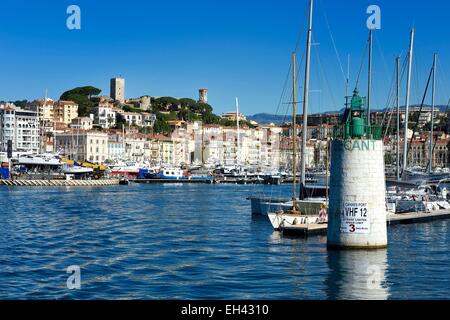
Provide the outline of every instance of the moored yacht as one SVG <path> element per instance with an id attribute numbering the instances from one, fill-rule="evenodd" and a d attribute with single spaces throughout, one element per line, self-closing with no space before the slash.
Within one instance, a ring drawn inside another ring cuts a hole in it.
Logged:
<path id="1" fill-rule="evenodd" d="M 145 178 L 149 179 L 172 180 L 212 180 L 213 178 L 212 176 L 206 173 L 200 173 L 196 174 L 189 171 L 178 168 L 163 168 L 156 172 L 150 172 L 145 175 Z"/>
<path id="2" fill-rule="evenodd" d="M 62 165 L 62 172 L 65 174 L 88 174 L 93 172 L 94 170 L 93 168 L 89 167 L 85 167 L 77 165 L 71 165 L 66 163 Z"/>
<path id="3" fill-rule="evenodd" d="M 21 154 L 11 160 L 12 163 L 16 165 L 20 165 L 51 166 L 59 166 L 62 164 L 59 155 L 52 154 L 48 153 L 44 154 Z"/>
<path id="4" fill-rule="evenodd" d="M 109 166 L 112 175 L 129 176 L 138 176 L 140 171 L 140 169 L 147 167 L 146 164 L 140 164 L 136 162 L 132 161 L 121 161 Z"/>

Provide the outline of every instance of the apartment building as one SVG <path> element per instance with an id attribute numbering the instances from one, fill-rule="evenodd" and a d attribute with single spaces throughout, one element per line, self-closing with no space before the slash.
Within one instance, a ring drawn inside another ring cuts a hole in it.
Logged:
<path id="1" fill-rule="evenodd" d="M 72 119 L 70 126 L 70 128 L 76 129 L 87 130 L 91 130 L 93 127 L 93 119 L 90 117 L 79 117 Z"/>
<path id="2" fill-rule="evenodd" d="M 108 159 L 108 134 L 103 132 L 84 130 L 72 130 L 60 133 L 55 133 L 54 137 L 56 150 L 66 157 L 78 161 L 87 161 L 102 164 Z"/>
<path id="3" fill-rule="evenodd" d="M 8 103 L 0 106 L 0 145 L 2 151 L 7 151 L 8 140 L 11 140 L 13 145 L 13 151 L 39 153 L 41 144 L 40 133 L 40 123 L 38 113 L 39 112 L 18 108 L 13 104 Z"/>
<path id="4" fill-rule="evenodd" d="M 78 104 L 72 101 L 56 101 L 54 104 L 54 120 L 55 122 L 64 123 L 65 125 L 69 125 L 72 121 L 74 119 L 78 117 Z"/>

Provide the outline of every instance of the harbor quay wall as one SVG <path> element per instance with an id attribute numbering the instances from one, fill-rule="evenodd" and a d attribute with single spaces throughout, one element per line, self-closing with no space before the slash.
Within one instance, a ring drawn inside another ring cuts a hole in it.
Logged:
<path id="1" fill-rule="evenodd" d="M 42 186 L 40 187 L 51 186 L 77 186 L 81 187 L 84 186 L 88 187 L 97 186 L 106 186 L 119 185 L 119 179 L 112 179 L 90 180 L 10 180 L 2 179 L 0 182 L 0 186 L 32 186 L 37 187 Z"/>
<path id="2" fill-rule="evenodd" d="M 386 210 L 386 195 L 383 142 L 375 140 L 356 139 L 340 140 L 332 140 L 331 156 L 329 212 L 328 231 L 328 246 L 332 248 L 379 248 L 387 246 Z"/>

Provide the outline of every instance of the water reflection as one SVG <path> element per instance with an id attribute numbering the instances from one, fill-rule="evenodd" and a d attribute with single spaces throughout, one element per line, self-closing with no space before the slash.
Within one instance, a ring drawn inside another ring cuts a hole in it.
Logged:
<path id="1" fill-rule="evenodd" d="M 385 300 L 389 298 L 389 288 L 386 281 L 386 272 L 388 267 L 387 260 L 387 249 L 368 251 L 328 251 L 327 263 L 330 270 L 325 282 L 327 295 L 328 299 L 340 300 L 345 299 L 372 300 Z"/>

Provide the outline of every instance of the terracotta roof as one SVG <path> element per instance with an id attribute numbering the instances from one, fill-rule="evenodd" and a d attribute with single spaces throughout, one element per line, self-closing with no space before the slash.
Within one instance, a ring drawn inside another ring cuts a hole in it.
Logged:
<path id="1" fill-rule="evenodd" d="M 78 106 L 78 104 L 72 101 L 68 101 L 60 100 L 61 101 L 57 101 L 53 104 L 58 105 L 67 105 Z"/>
<path id="2" fill-rule="evenodd" d="M 63 132 L 57 133 L 59 135 L 80 134 L 78 135 L 85 134 L 89 134 L 87 133 L 94 134 L 101 134 L 106 135 L 107 133 L 102 131 L 90 130 L 77 129 L 69 128 L 71 129 L 67 129 Z"/>

